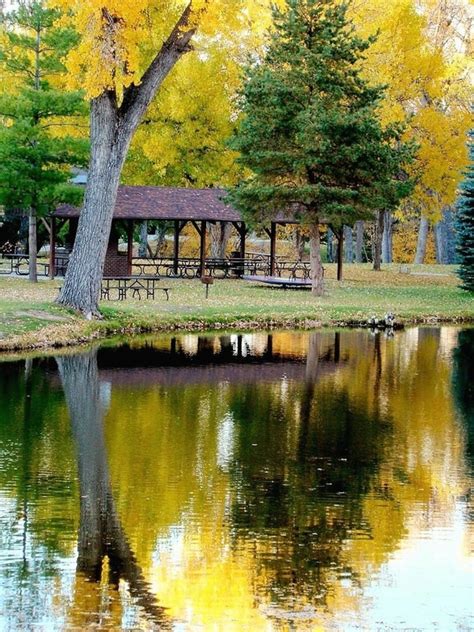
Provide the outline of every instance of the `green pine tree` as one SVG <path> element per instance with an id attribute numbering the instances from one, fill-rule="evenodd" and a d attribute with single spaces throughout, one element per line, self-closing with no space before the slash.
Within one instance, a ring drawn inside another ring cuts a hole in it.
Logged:
<path id="1" fill-rule="evenodd" d="M 347 17 L 347 5 L 336 0 L 287 0 L 287 11 L 275 10 L 273 30 L 265 58 L 249 65 L 241 98 L 243 117 L 231 146 L 240 152 L 242 164 L 252 175 L 231 192 L 231 200 L 253 221 L 263 221 L 281 210 L 295 215 L 309 228 L 313 293 L 320 296 L 323 292 L 323 274 L 320 250 L 320 222 L 330 223 L 336 231 L 359 220 L 372 218 L 375 209 L 392 208 L 410 191 L 411 183 L 400 177 L 404 164 L 411 159 L 413 148 L 401 142 L 402 126 L 383 128 L 378 117 L 378 108 L 384 92 L 382 87 L 369 85 L 360 74 L 364 53 L 373 41 L 359 39 Z"/>
<path id="2" fill-rule="evenodd" d="M 17 10 L 6 14 L 3 30 L 3 39 L 0 55 L 0 71 L 7 88 L 0 96 L 0 203 L 7 208 L 29 214 L 29 228 L 30 281 L 37 281 L 37 217 L 43 217 L 60 202 L 80 202 L 81 190 L 69 184 L 72 166 L 87 165 L 88 144 L 77 132 L 78 123 L 86 112 L 82 93 L 63 91 L 57 87 L 60 76 L 66 72 L 62 59 L 76 40 L 76 35 L 71 30 L 55 26 L 60 15 L 58 11 L 47 7 L 44 0 L 27 0 L 20 3 Z"/>
<path id="3" fill-rule="evenodd" d="M 474 132 L 470 138 L 469 146 L 470 164 L 466 173 L 465 178 L 460 187 L 460 195 L 457 202 L 456 224 L 457 242 L 456 248 L 457 252 L 459 265 L 458 272 L 462 282 L 461 287 L 467 291 L 474 292 L 474 141 Z"/>

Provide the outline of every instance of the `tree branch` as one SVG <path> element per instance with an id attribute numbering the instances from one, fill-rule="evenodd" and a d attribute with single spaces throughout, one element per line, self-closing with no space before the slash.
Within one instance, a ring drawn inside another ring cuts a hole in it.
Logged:
<path id="1" fill-rule="evenodd" d="M 190 24 L 190 19 L 192 12 L 192 0 L 190 1 L 169 36 L 147 69 L 138 85 L 133 84 L 125 90 L 124 97 L 118 113 L 125 127 L 129 129 L 135 129 L 142 118 L 160 86 L 181 56 L 191 50 L 190 42 L 196 31 L 196 27 Z"/>

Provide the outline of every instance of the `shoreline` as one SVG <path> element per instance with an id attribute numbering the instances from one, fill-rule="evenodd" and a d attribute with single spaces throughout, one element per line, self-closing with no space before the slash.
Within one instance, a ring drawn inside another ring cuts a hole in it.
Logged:
<path id="1" fill-rule="evenodd" d="M 102 340 L 147 334 L 156 335 L 177 332 L 190 333 L 231 331 L 314 330 L 325 328 L 365 328 L 393 313 L 397 326 L 450 324 L 467 325 L 474 323 L 474 296 L 460 289 L 454 266 L 417 266 L 410 275 L 401 274 L 395 264 L 375 273 L 367 263 L 347 266 L 345 281 L 337 282 L 336 267 L 330 263 L 327 270 L 326 291 L 323 297 L 314 297 L 305 292 L 284 291 L 239 280 L 223 280 L 214 284 L 207 298 L 200 283 L 195 280 L 174 280 L 169 300 L 150 301 L 134 299 L 101 302 L 102 319 L 88 321 L 76 312 L 56 304 L 58 281 L 45 281 L 31 285 L 26 279 L 0 278 L 0 359 L 10 353 L 46 352 L 50 350 L 90 344 Z"/>
<path id="2" fill-rule="evenodd" d="M 383 332 L 388 327 L 375 327 L 370 324 L 368 319 L 359 319 L 335 320 L 324 322 L 307 318 L 274 318 L 272 319 L 242 319 L 217 323 L 210 319 L 192 319 L 182 322 L 162 322 L 155 325 L 118 326 L 106 320 L 88 321 L 76 321 L 72 324 L 54 325 L 23 334 L 15 335 L 0 341 L 0 361 L 13 354 L 48 351 L 56 349 L 62 350 L 74 347 L 84 347 L 92 343 L 130 336 L 135 337 L 151 334 L 189 333 L 238 332 L 248 333 L 262 331 L 288 330 L 299 331 L 342 329 L 365 329 Z M 409 318 L 401 318 L 395 321 L 393 330 L 402 330 L 409 326 L 431 325 L 435 326 L 446 325 L 460 326 L 474 324 L 474 315 L 461 317 L 449 316 L 421 316 Z"/>

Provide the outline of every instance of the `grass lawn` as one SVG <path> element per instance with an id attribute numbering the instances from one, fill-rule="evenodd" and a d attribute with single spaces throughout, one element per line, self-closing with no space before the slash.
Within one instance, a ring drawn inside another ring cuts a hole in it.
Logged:
<path id="1" fill-rule="evenodd" d="M 103 321 L 87 322 L 77 315 L 54 304 L 60 282 L 43 280 L 34 286 L 25 279 L 16 277 L 0 277 L 0 350 L 8 350 L 78 343 L 98 337 L 129 332 L 175 329 L 201 329 L 287 327 L 313 328 L 318 326 L 341 325 L 364 321 L 373 315 L 381 317 L 388 311 L 393 312 L 399 321 L 410 322 L 454 321 L 474 320 L 474 296 L 458 289 L 454 266 L 410 266 L 410 273 L 400 272 L 400 265 L 386 266 L 382 272 L 372 272 L 370 265 L 345 265 L 345 280 L 339 284 L 335 279 L 335 265 L 326 265 L 327 288 L 325 297 L 313 298 L 308 290 L 285 290 L 260 286 L 237 280 L 216 281 L 210 289 L 209 299 L 205 300 L 205 289 L 199 281 L 163 279 L 162 285 L 172 287 L 170 301 L 166 303 L 164 293 L 158 292 L 155 301 L 128 300 L 124 302 L 107 302 L 102 305 L 104 317 Z"/>

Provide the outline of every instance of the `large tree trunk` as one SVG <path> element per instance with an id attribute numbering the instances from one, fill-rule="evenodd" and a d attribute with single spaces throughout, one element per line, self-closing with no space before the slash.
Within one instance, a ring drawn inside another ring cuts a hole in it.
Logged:
<path id="1" fill-rule="evenodd" d="M 227 222 L 218 222 L 218 223 L 210 225 L 211 245 L 211 258 L 225 259 L 226 255 L 226 250 L 232 229 L 232 225 Z"/>
<path id="2" fill-rule="evenodd" d="M 122 103 L 118 104 L 117 95 L 112 91 L 104 92 L 91 102 L 91 160 L 84 204 L 74 245 L 62 290 L 58 301 L 62 304 L 77 309 L 90 318 L 99 314 L 98 306 L 100 286 L 121 171 L 133 135 L 159 88 L 179 59 L 190 49 L 189 44 L 197 28 L 189 23 L 193 4 L 189 2 L 170 35 L 156 55 L 143 75 L 138 85 L 133 84 L 124 91 Z"/>
<path id="3" fill-rule="evenodd" d="M 354 253 L 353 226 L 344 226 L 344 238 L 345 246 L 344 250 L 345 256 L 345 262 L 351 264 L 353 263 L 354 259 Z"/>
<path id="4" fill-rule="evenodd" d="M 357 221 L 355 225 L 356 229 L 355 257 L 355 263 L 362 263 L 363 261 L 364 232 L 364 221 Z"/>
<path id="5" fill-rule="evenodd" d="M 392 229 L 392 215 L 391 211 L 386 210 L 383 214 L 384 224 L 382 242 L 382 262 L 386 264 L 392 263 L 393 238 Z"/>
<path id="6" fill-rule="evenodd" d="M 424 262 L 426 251 L 427 242 L 429 230 L 429 224 L 428 219 L 422 216 L 420 222 L 418 236 L 417 248 L 415 258 L 415 264 L 421 264 Z"/>
<path id="7" fill-rule="evenodd" d="M 30 208 L 29 212 L 28 221 L 29 226 L 28 237 L 29 268 L 29 278 L 30 282 L 36 283 L 38 279 L 37 278 L 37 217 L 35 208 Z"/>
<path id="8" fill-rule="evenodd" d="M 381 270 L 382 241 L 383 236 L 384 220 L 384 215 L 383 211 L 377 211 L 376 217 L 375 224 L 373 247 L 373 268 L 376 272 Z"/>
<path id="9" fill-rule="evenodd" d="M 76 239 L 70 259 L 63 287 L 58 301 L 62 304 L 72 307 L 82 312 L 89 318 L 98 314 L 98 301 L 101 281 L 121 172 L 132 135 L 131 130 L 118 126 L 116 103 L 114 98 L 108 93 L 93 100 L 91 107 L 91 161 L 83 210 L 80 215 Z"/>
<path id="10" fill-rule="evenodd" d="M 312 294 L 315 296 L 322 296 L 324 291 L 323 268 L 321 258 L 321 248 L 319 222 L 316 220 L 310 227 L 310 262 L 312 286 Z"/>

